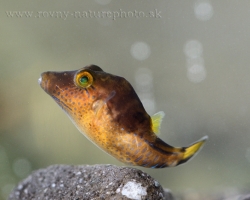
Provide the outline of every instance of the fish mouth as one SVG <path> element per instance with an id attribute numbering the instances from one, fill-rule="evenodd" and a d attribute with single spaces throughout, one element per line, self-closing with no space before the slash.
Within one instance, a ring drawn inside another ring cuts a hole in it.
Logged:
<path id="1" fill-rule="evenodd" d="M 38 80 L 38 83 L 43 90 L 47 93 L 48 93 L 48 91 L 49 79 L 45 77 L 46 75 L 45 71 L 44 73 L 41 74 Z"/>
<path id="2" fill-rule="evenodd" d="M 42 79 L 41 75 L 38 80 L 38 84 L 41 85 Z"/>
<path id="3" fill-rule="evenodd" d="M 66 104 L 58 98 L 56 96 L 52 95 L 51 96 L 60 107 L 64 110 L 66 110 L 66 108 L 71 111 L 72 111 L 72 108 L 71 108 Z"/>

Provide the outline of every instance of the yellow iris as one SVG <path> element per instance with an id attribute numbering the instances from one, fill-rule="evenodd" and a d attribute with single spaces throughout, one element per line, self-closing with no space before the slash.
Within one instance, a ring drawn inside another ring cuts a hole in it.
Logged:
<path id="1" fill-rule="evenodd" d="M 93 81 L 93 77 L 89 72 L 85 71 L 81 71 L 77 73 L 75 77 L 75 84 L 79 87 L 83 88 L 87 88 L 92 85 Z"/>

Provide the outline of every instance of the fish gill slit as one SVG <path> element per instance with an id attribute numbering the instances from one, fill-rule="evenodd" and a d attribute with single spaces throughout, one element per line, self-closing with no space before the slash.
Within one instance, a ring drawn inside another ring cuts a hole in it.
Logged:
<path id="1" fill-rule="evenodd" d="M 63 110 L 64 108 L 65 107 L 72 111 L 72 109 L 58 98 L 56 96 L 52 95 L 51 95 L 54 100 L 62 107 Z M 63 106 L 64 106 L 64 107 L 63 108 Z"/>

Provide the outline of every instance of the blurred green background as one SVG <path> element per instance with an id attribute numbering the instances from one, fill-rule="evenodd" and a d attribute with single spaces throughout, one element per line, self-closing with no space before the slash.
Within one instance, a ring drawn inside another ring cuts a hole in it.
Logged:
<path id="1" fill-rule="evenodd" d="M 1 0 L 0 36 L 0 81 L 0 199 L 6 198 L 13 187 L 34 170 L 56 164 L 114 164 L 120 166 L 124 165 L 106 154 L 81 135 L 61 109 L 40 87 L 37 82 L 41 72 L 52 70 L 74 70 L 90 64 L 98 65 L 110 73 L 125 77 L 133 85 L 140 96 L 149 114 L 163 110 L 166 114 L 162 125 L 160 138 L 174 146 L 185 146 L 205 135 L 209 135 L 209 140 L 201 152 L 191 162 L 177 167 L 158 170 L 141 168 L 159 181 L 164 187 L 169 188 L 175 193 L 190 190 L 196 190 L 209 193 L 227 188 L 232 193 L 241 190 L 249 190 L 250 184 L 250 69 L 250 1 L 245 0 L 237 1 L 230 0 L 216 1 L 201 0 L 191 1 L 166 1 L 162 0 L 150 1 L 141 0 L 129 1 L 96 0 L 80 1 L 53 0 L 13 1 Z"/>

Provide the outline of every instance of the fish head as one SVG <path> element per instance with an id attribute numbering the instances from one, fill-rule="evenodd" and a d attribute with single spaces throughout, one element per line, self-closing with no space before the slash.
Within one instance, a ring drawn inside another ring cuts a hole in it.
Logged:
<path id="1" fill-rule="evenodd" d="M 50 71 L 42 73 L 38 81 L 43 90 L 53 98 L 60 107 L 64 110 L 70 115 L 74 115 L 74 111 L 78 111 L 85 107 L 85 112 L 90 110 L 94 110 L 98 103 L 94 104 L 96 102 L 108 102 L 111 98 L 115 96 L 115 84 L 120 82 L 121 77 L 116 76 L 109 74 L 105 72 L 99 67 L 95 65 L 91 65 L 85 67 L 78 70 L 70 71 L 54 72 Z M 94 107 L 90 109 L 89 107 Z"/>
<path id="2" fill-rule="evenodd" d="M 143 106 L 133 88 L 125 78 L 110 74 L 105 72 L 99 67 L 95 65 L 89 65 L 78 70 L 58 72 L 51 72 L 51 71 L 42 73 L 38 81 L 43 90 L 53 98 L 56 102 L 68 115 L 75 124 L 81 124 L 93 122 L 94 119 L 102 120 L 107 120 L 103 115 L 108 115 L 111 121 L 117 125 L 130 131 L 138 128 L 135 122 L 141 123 L 147 120 L 149 116 L 146 113 Z M 127 116 L 126 120 L 124 120 L 124 116 Z"/>

